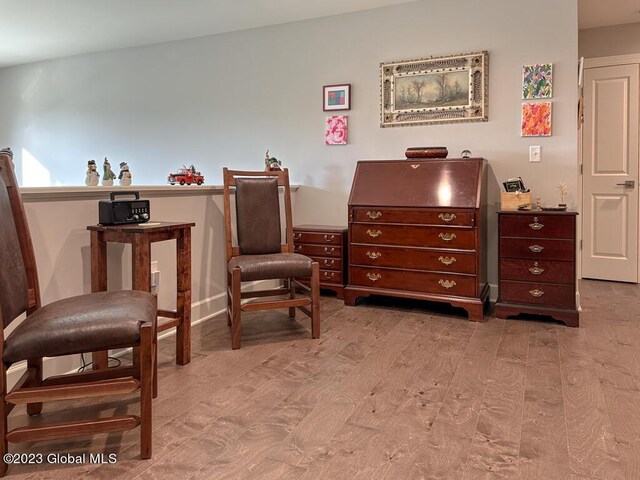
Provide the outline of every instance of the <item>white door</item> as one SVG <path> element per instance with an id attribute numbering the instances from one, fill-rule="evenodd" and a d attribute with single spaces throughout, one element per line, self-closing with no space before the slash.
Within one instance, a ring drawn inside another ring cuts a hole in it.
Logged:
<path id="1" fill-rule="evenodd" d="M 639 135 L 639 82 L 640 64 L 632 64 L 584 69 L 583 186 L 583 228 L 582 277 L 589 278 L 638 283 L 638 201 Z"/>

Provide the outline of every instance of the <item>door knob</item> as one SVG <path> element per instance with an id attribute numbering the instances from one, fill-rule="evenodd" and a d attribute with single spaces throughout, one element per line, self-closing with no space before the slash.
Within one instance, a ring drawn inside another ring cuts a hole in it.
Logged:
<path id="1" fill-rule="evenodd" d="M 634 188 L 635 186 L 635 181 L 633 180 L 628 180 L 623 183 L 618 183 L 615 185 L 619 186 L 623 186 L 626 188 Z"/>

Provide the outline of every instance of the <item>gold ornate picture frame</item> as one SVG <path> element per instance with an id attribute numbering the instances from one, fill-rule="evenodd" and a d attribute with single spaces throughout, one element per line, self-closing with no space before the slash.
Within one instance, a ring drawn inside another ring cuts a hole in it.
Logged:
<path id="1" fill-rule="evenodd" d="M 381 127 L 488 121 L 488 51 L 384 63 L 380 63 L 381 91 Z"/>

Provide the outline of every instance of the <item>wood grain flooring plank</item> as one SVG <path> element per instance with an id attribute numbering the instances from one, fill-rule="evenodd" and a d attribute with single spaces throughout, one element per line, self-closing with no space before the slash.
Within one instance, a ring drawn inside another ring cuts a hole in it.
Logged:
<path id="1" fill-rule="evenodd" d="M 385 428 L 400 405 L 405 402 L 409 394 L 409 388 L 415 382 L 418 375 L 425 369 L 430 367 L 431 357 L 436 350 L 441 339 L 455 326 L 455 322 L 434 318 L 416 335 L 409 346 L 395 362 L 390 371 L 373 387 L 360 406 L 347 421 L 351 424 L 381 430 Z"/>
<path id="2" fill-rule="evenodd" d="M 602 387 L 608 413 L 610 418 L 622 466 L 628 479 L 640 478 L 640 392 L 619 389 L 606 385 Z"/>
<path id="3" fill-rule="evenodd" d="M 279 462 L 264 457 L 258 464 L 244 472 L 237 478 L 240 480 L 298 480 L 305 474 L 306 469 Z"/>
<path id="4" fill-rule="evenodd" d="M 470 451 L 468 464 L 463 476 L 464 480 L 488 478 L 503 479 L 516 479 L 519 475 L 519 456 L 526 371 L 526 363 L 514 360 L 510 352 L 505 355 L 497 358 L 488 381 L 486 392 Z M 526 354 L 517 357 L 526 359 Z"/>
<path id="5" fill-rule="evenodd" d="M 569 477 L 570 473 L 565 416 L 556 327 L 551 324 L 532 324 L 529 347 L 524 398 L 523 421 L 519 456 L 521 461 L 520 469 L 523 480 L 537 480 L 543 478 L 547 480 L 563 480 Z"/>
<path id="6" fill-rule="evenodd" d="M 378 346 L 376 350 L 361 361 L 353 372 L 343 379 L 336 387 L 330 402 L 317 405 L 292 432 L 282 446 L 269 453 L 269 457 L 281 461 L 295 465 L 307 466 L 321 451 L 364 400 L 373 387 L 391 366 L 396 358 L 404 351 L 423 325 L 412 321 L 401 321 L 387 336 L 384 343 Z M 403 314 L 387 312 L 390 317 Z"/>
<path id="7" fill-rule="evenodd" d="M 576 329 L 558 329 L 558 338 L 567 431 L 570 467 L 573 474 L 615 480 L 624 480 L 624 475 L 617 450 L 614 436 L 592 356 L 589 352 L 585 330 Z"/>

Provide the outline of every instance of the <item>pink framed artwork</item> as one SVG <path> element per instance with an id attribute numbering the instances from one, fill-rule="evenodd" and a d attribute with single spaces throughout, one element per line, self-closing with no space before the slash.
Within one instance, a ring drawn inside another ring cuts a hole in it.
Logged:
<path id="1" fill-rule="evenodd" d="M 552 136 L 552 102 L 537 102 L 535 103 L 522 103 L 522 110 L 521 136 Z"/>
<path id="2" fill-rule="evenodd" d="M 350 96 L 351 84 L 341 84 L 339 85 L 329 85 L 323 86 L 323 111 L 350 110 Z"/>
<path id="3" fill-rule="evenodd" d="M 337 116 L 327 116 L 325 124 L 325 145 L 342 145 L 347 144 L 347 116 L 341 115 Z"/>

